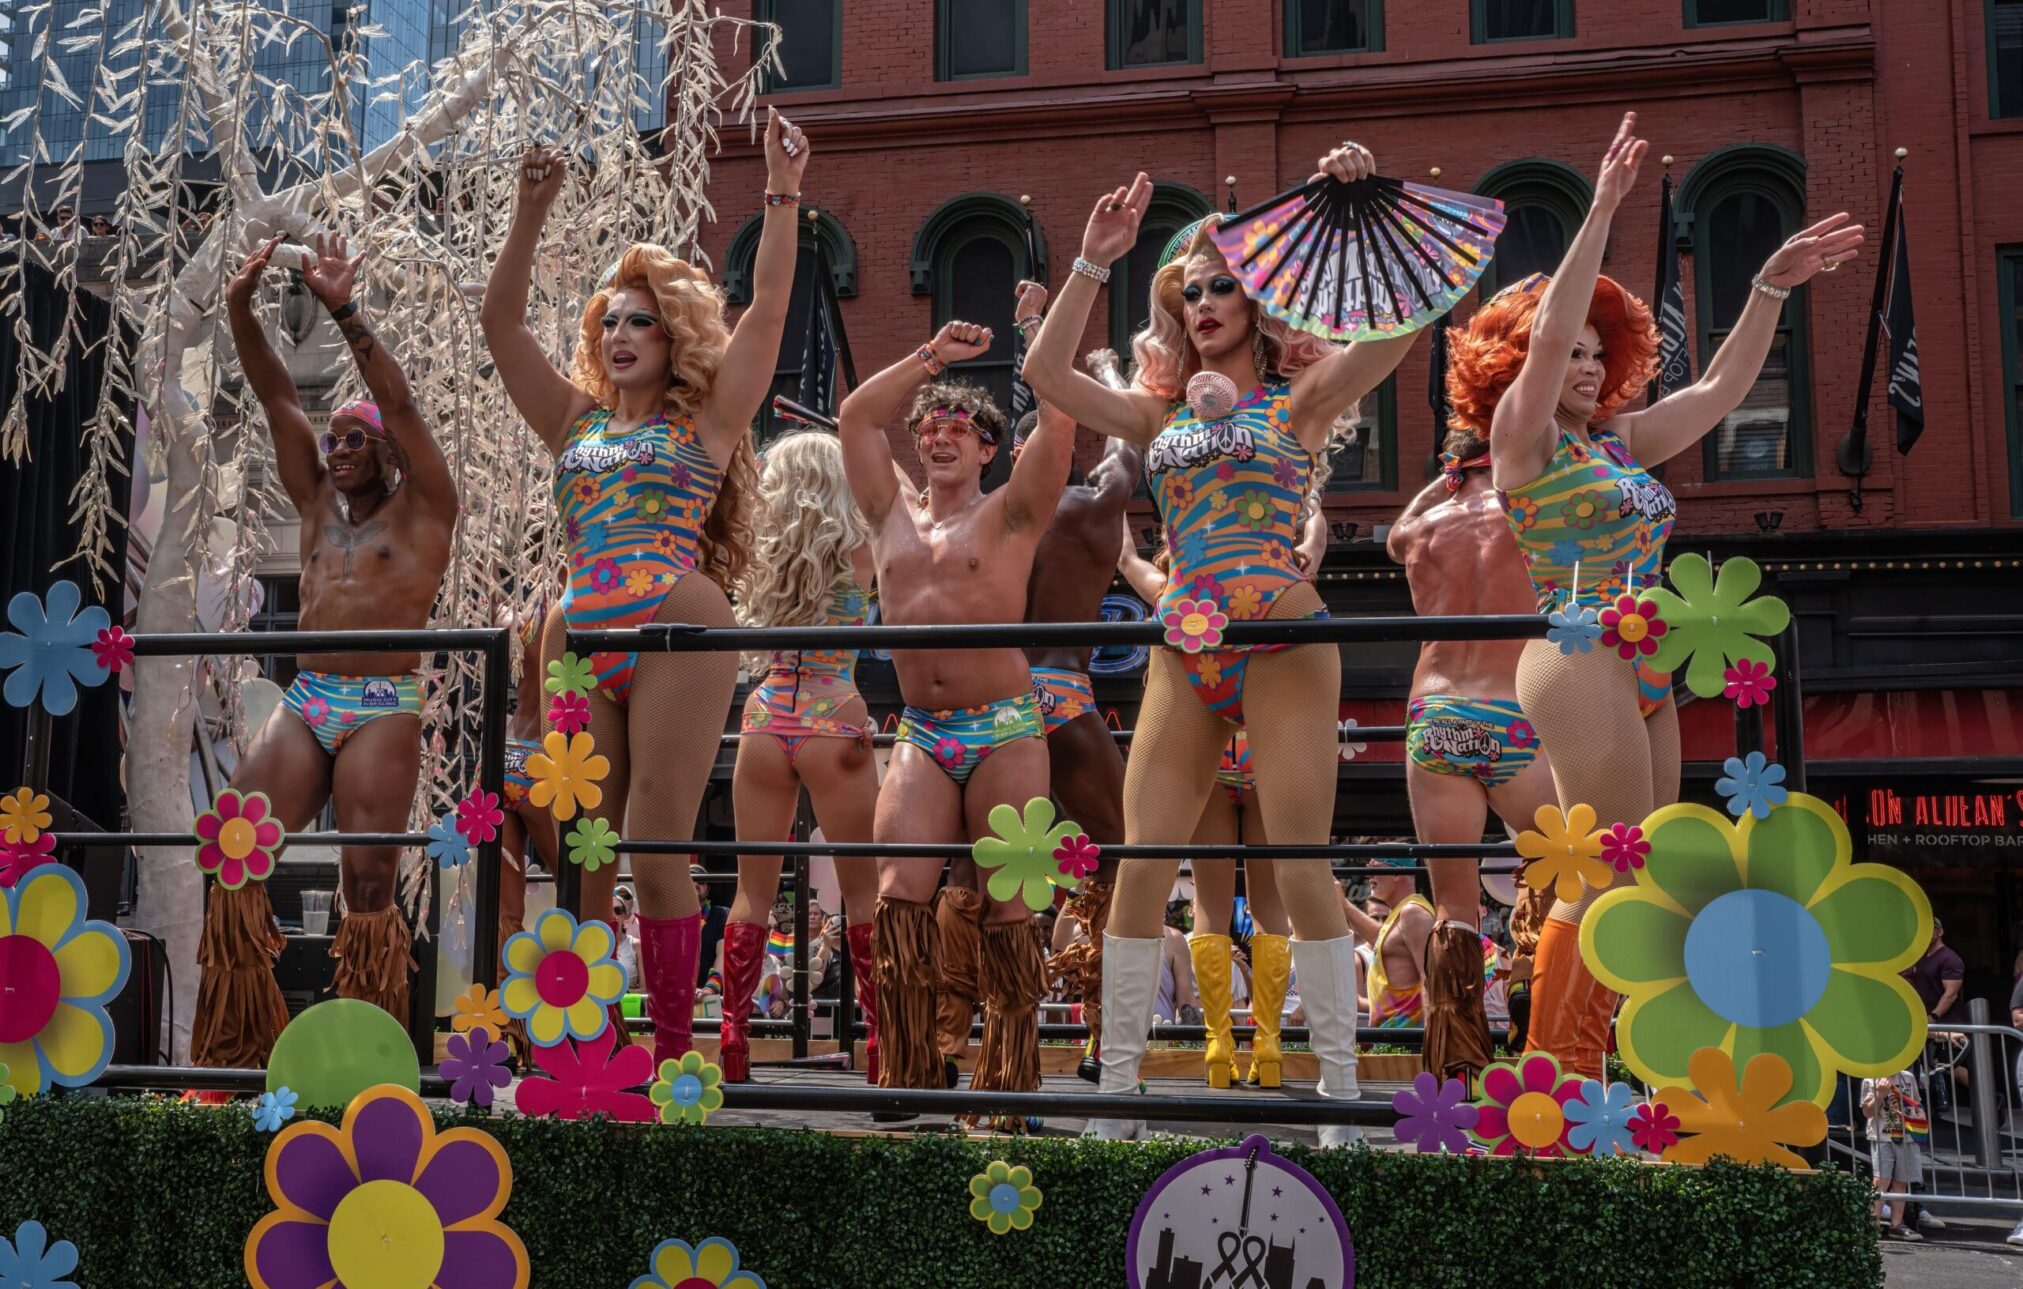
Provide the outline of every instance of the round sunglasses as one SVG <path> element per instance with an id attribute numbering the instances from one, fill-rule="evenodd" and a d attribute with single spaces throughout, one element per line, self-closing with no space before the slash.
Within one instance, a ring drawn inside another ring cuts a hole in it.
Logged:
<path id="1" fill-rule="evenodd" d="M 340 444 L 348 450 L 355 452 L 361 450 L 372 436 L 361 430 L 353 429 L 346 432 L 341 438 L 333 432 L 327 431 L 320 436 L 320 444 L 323 454 L 327 456 L 335 452 Z"/>

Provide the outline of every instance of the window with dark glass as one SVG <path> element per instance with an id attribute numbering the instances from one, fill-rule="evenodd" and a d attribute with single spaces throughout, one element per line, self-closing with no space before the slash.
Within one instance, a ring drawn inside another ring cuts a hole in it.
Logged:
<path id="1" fill-rule="evenodd" d="M 960 230 L 943 244 L 943 264 L 937 267 L 933 325 L 936 330 L 949 321 L 957 319 L 991 328 L 992 344 L 984 355 L 951 368 L 951 373 L 988 389 L 1001 409 L 1010 408 L 1014 335 L 1012 323 L 1020 255 L 1015 243 L 995 227 L 981 227 L 970 233 Z"/>
<path id="2" fill-rule="evenodd" d="M 799 423 L 777 416 L 772 409 L 772 397 L 779 395 L 799 399 L 813 277 L 817 269 L 817 257 L 812 245 L 804 244 L 798 254 L 786 321 L 777 357 L 773 382 L 755 424 L 755 443 L 761 447 L 775 437 L 799 427 Z M 842 381 L 836 381 L 840 399 Z"/>
<path id="3" fill-rule="evenodd" d="M 1989 113 L 1992 118 L 2023 116 L 2023 0 L 1988 0 L 1987 10 L 1989 61 Z"/>
<path id="4" fill-rule="evenodd" d="M 1583 176 L 1563 165 L 1545 160 L 1526 160 L 1499 167 L 1484 178 L 1476 191 L 1504 202 L 1506 222 L 1496 244 L 1494 259 L 1481 280 L 1481 298 L 1487 299 L 1497 291 L 1535 272 L 1555 272 L 1584 216 L 1592 195 Z"/>
<path id="5" fill-rule="evenodd" d="M 1471 0 L 1471 37 L 1474 43 L 1534 39 L 1567 38 L 1574 34 L 1573 0 Z"/>
<path id="6" fill-rule="evenodd" d="M 1108 0 L 1108 64 L 1112 69 L 1202 61 L 1202 0 Z"/>
<path id="7" fill-rule="evenodd" d="M 1684 0 L 1684 19 L 1687 26 L 1701 26 L 1782 21 L 1790 17 L 1789 0 Z"/>
<path id="8" fill-rule="evenodd" d="M 1286 55 L 1292 57 L 1378 51 L 1382 49 L 1383 0 L 1284 0 L 1286 27 Z"/>
<path id="9" fill-rule="evenodd" d="M 773 72 L 766 77 L 766 92 L 834 88 L 840 85 L 841 0 L 755 0 L 755 17 L 779 26 L 782 38 L 778 48 L 785 73 Z"/>
<path id="10" fill-rule="evenodd" d="M 1130 338 L 1145 325 L 1150 315 L 1150 285 L 1160 266 L 1160 257 L 1175 234 L 1209 213 L 1210 205 L 1205 196 L 1187 186 L 1159 182 L 1140 227 L 1139 236 L 1131 251 L 1112 264 L 1109 285 L 1111 347 L 1116 351 L 1125 370 L 1131 365 Z"/>
<path id="11" fill-rule="evenodd" d="M 1357 410 L 1355 442 L 1335 446 L 1331 451 L 1332 470 L 1325 488 L 1326 493 L 1396 490 L 1397 484 L 1396 459 L 1396 373 L 1386 377 L 1377 389 L 1364 397 Z"/>
<path id="12" fill-rule="evenodd" d="M 944 80 L 1024 75 L 1027 70 L 1027 0 L 995 0 L 980 4 L 973 0 L 937 0 L 937 79 Z"/>
<path id="13" fill-rule="evenodd" d="M 1736 410 L 1725 417 L 1703 441 L 1708 480 L 1801 475 L 1810 469 L 1810 440 L 1801 295 L 1783 303 L 1771 350 L 1752 389 Z M 1742 173 L 1700 195 L 1696 211 L 1696 267 L 1700 329 L 1700 369 L 1704 372 L 1750 298 L 1753 276 L 1762 263 L 1796 228 L 1796 210 Z"/>
<path id="14" fill-rule="evenodd" d="M 2002 320 L 2001 335 L 2010 483 L 2010 509 L 2012 516 L 2023 516 L 2023 246 L 1998 249 L 1998 290 Z"/>

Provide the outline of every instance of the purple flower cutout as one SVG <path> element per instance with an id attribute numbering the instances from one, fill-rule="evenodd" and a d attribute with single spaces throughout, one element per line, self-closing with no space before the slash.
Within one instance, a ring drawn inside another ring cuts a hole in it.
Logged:
<path id="1" fill-rule="evenodd" d="M 1466 1153 L 1469 1144 L 1467 1132 L 1477 1125 L 1478 1108 L 1469 1102 L 1465 1081 L 1458 1079 L 1441 1080 L 1431 1073 L 1421 1071 L 1411 1087 L 1399 1090 L 1393 1097 L 1393 1107 L 1401 1117 L 1393 1129 L 1399 1143 L 1415 1145 L 1418 1153 Z"/>
<path id="2" fill-rule="evenodd" d="M 496 1089 L 503 1089 L 512 1079 L 507 1063 L 511 1052 L 506 1041 L 495 1038 L 488 1028 L 478 1025 L 465 1034 L 452 1034 L 447 1041 L 447 1054 L 438 1067 L 441 1076 L 452 1081 L 450 1097 L 454 1100 L 490 1110 Z"/>

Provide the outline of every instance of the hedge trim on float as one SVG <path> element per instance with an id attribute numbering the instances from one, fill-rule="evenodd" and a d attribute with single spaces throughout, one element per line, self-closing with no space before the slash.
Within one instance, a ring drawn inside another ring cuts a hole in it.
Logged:
<path id="1" fill-rule="evenodd" d="M 502 1219 L 525 1239 L 535 1289 L 624 1283 L 665 1239 L 724 1235 L 768 1285 L 939 1289 L 952 1284 L 1124 1284 L 1125 1235 L 1140 1197 L 1169 1166 L 1198 1151 L 1200 1142 L 1103 1143 L 1042 1139 L 852 1139 L 788 1129 L 635 1127 L 598 1120 L 569 1122 L 436 1111 L 438 1127 L 473 1127 L 500 1140 L 513 1163 L 513 1194 Z M 1622 1289 L 1771 1284 L 1792 1289 L 1880 1289 L 1881 1261 L 1866 1182 L 1842 1171 L 1798 1175 L 1773 1167 L 1662 1167 L 1621 1160 L 1519 1161 L 1287 1147 L 1282 1153 L 1310 1171 L 1337 1200 L 1356 1240 L 1358 1289 L 1484 1283 L 1587 1284 L 1600 1268 Z M 261 1171 L 271 1137 L 256 1130 L 249 1114 L 147 1098 L 33 1097 L 10 1106 L 0 1137 L 0 1212 L 35 1218 L 79 1247 L 81 1284 L 161 1289 L 242 1289 L 245 1236 L 270 1207 Z M 956 1200 L 994 1157 L 1028 1168 L 1047 1196 L 1046 1217 L 1014 1240 L 995 1237 Z M 302 1116 L 337 1123 L 338 1112 L 316 1108 Z"/>

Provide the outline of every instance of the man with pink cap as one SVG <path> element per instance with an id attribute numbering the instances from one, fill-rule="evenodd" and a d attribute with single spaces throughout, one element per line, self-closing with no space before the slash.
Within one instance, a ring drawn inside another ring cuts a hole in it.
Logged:
<path id="1" fill-rule="evenodd" d="M 363 256 L 350 257 L 344 238 L 319 236 L 303 258 L 302 277 L 341 331 L 371 397 L 342 404 L 320 436 L 313 432 L 293 381 L 253 310 L 254 297 L 280 236 L 255 251 L 229 285 L 226 300 L 232 334 L 246 377 L 266 416 L 281 480 L 300 518 L 299 628 L 306 631 L 424 628 L 450 558 L 459 503 L 453 480 L 396 360 L 370 329 L 352 292 Z M 306 828 L 329 800 L 339 829 L 350 834 L 406 831 L 420 769 L 419 654 L 319 652 L 299 655 L 300 673 L 248 749 L 230 785 L 240 793 L 265 792 L 278 819 L 290 831 Z M 263 1063 L 286 1016 L 267 955 L 280 948 L 258 888 L 213 892 L 198 960 L 203 969 L 192 1058 L 199 1064 L 238 1066 Z M 346 846 L 341 857 L 345 915 L 333 942 L 336 993 L 379 1005 L 407 1022 L 411 933 L 395 901 L 399 847 Z"/>

